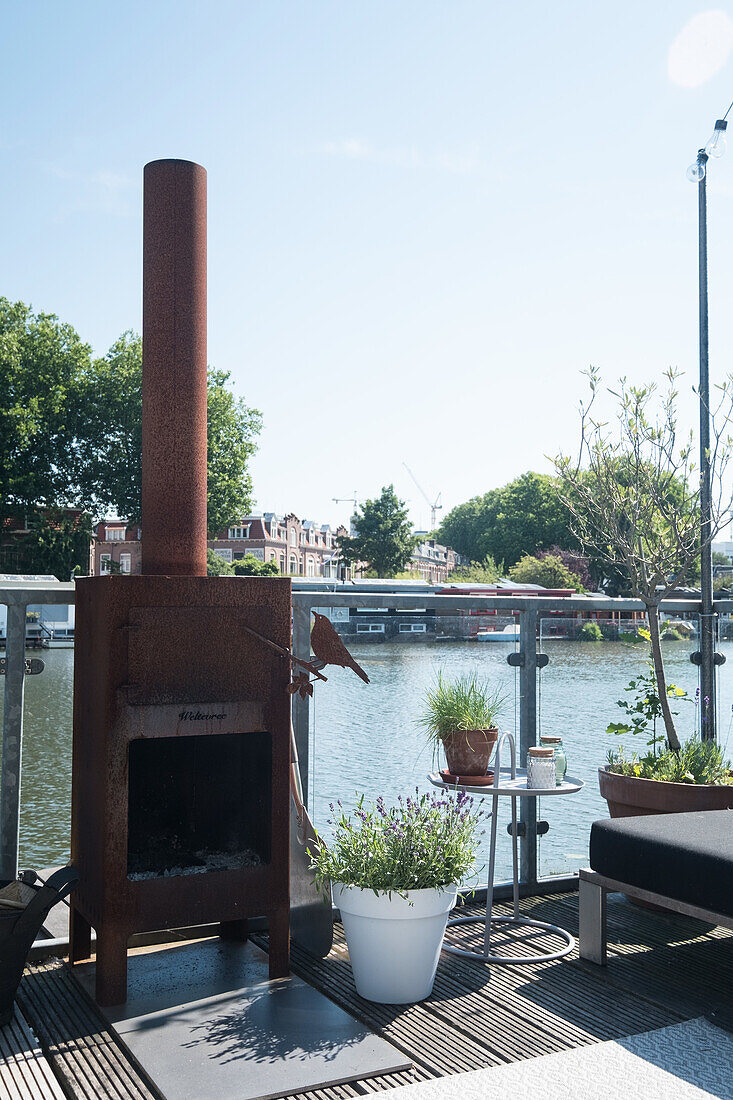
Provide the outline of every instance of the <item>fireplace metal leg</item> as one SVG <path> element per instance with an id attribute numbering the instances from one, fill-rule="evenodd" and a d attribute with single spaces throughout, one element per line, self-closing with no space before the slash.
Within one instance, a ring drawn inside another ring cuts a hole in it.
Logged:
<path id="1" fill-rule="evenodd" d="M 270 912 L 269 917 L 269 975 L 270 979 L 285 977 L 289 974 L 289 907 L 285 906 Z"/>
<path id="2" fill-rule="evenodd" d="M 70 905 L 69 928 L 69 960 L 72 965 L 78 962 L 89 959 L 91 955 L 91 926 L 71 901 Z"/>
<path id="3" fill-rule="evenodd" d="M 123 1004 L 127 998 L 127 960 L 128 934 L 126 929 L 108 926 L 97 930 L 96 963 L 96 1000 L 99 1005 L 104 1006 Z"/>
<path id="4" fill-rule="evenodd" d="M 245 918 L 220 922 L 219 927 L 219 937 L 225 940 L 233 940 L 242 942 L 246 942 L 248 938 L 248 920 Z"/>

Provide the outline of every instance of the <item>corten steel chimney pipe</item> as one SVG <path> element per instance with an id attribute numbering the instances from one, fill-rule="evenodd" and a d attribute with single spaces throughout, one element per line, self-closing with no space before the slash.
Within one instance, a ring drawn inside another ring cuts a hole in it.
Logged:
<path id="1" fill-rule="evenodd" d="M 181 160 L 157 160 L 144 167 L 143 282 L 142 487 L 142 574 L 206 576 L 207 498 L 207 355 L 206 170 L 198 164 Z"/>

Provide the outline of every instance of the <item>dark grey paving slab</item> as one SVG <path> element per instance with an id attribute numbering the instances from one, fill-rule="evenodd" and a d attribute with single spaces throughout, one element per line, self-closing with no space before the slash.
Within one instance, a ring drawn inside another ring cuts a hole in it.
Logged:
<path id="1" fill-rule="evenodd" d="M 168 1100 L 189 1100 L 193 1097 L 217 1096 L 217 1100 L 248 1100 L 277 1097 L 404 1069 L 412 1064 L 397 1049 L 375 1035 L 308 984 L 294 976 L 272 982 L 267 980 L 267 955 L 253 945 L 212 939 L 131 952 L 129 959 L 128 1003 L 121 1007 L 101 1009 L 115 1031 Z M 84 987 L 93 997 L 94 963 L 73 969 Z"/>

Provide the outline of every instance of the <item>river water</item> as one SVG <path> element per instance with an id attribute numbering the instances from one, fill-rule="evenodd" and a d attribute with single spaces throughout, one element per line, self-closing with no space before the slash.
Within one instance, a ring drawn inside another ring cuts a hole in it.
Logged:
<path id="1" fill-rule="evenodd" d="M 473 670 L 506 686 L 507 700 L 499 725 L 518 732 L 518 674 L 506 662 L 513 643 L 395 642 L 357 646 L 352 649 L 372 681 L 366 686 L 350 670 L 327 669 L 328 683 L 316 683 L 311 715 L 309 798 L 316 826 L 328 835 L 329 803 L 339 798 L 348 805 L 358 791 L 371 800 L 382 794 L 388 802 L 409 791 L 430 789 L 426 777 L 432 766 L 432 754 L 417 723 L 424 692 L 441 669 L 449 676 Z M 590 822 L 608 813 L 598 793 L 597 770 L 618 738 L 604 733 L 608 723 L 622 718 L 616 704 L 631 677 L 644 667 L 645 647 L 617 642 L 588 643 L 548 639 L 542 644 L 551 661 L 539 676 L 540 732 L 562 734 L 568 758 L 568 772 L 587 784 L 579 794 L 542 800 L 539 816 L 550 823 L 549 833 L 540 840 L 540 871 L 544 874 L 568 873 L 586 862 Z M 44 673 L 27 678 L 23 756 L 20 864 L 39 868 L 65 862 L 69 855 L 73 650 L 43 651 Z M 718 645 L 728 659 L 720 674 L 719 727 L 722 741 L 732 753 L 731 710 L 733 703 L 733 642 Z M 688 659 L 695 642 L 665 642 L 668 675 L 694 697 L 698 672 Z M 502 804 L 497 862 L 498 877 L 510 876 L 510 844 L 505 828 L 509 807 Z M 693 703 L 681 703 L 678 724 L 682 736 L 694 730 L 698 713 Z M 638 747 L 627 737 L 626 748 Z"/>

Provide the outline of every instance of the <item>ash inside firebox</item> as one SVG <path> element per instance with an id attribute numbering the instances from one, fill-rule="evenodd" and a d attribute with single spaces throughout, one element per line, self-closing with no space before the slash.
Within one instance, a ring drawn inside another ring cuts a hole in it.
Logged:
<path id="1" fill-rule="evenodd" d="M 172 860 L 169 845 L 164 852 L 156 853 L 148 848 L 144 861 L 147 869 L 153 864 L 155 869 L 134 870 L 130 868 L 127 878 L 132 881 L 140 881 L 163 877 L 181 876 L 262 866 L 262 859 L 254 850 L 249 848 L 233 852 L 206 849 L 188 853 L 182 860 L 179 856 Z"/>

